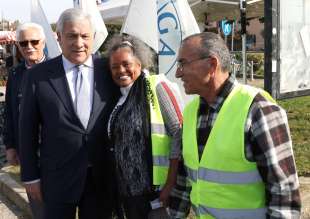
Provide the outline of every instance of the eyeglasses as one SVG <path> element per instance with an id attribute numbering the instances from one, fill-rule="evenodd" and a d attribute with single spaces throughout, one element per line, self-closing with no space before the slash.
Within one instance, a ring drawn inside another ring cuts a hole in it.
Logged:
<path id="1" fill-rule="evenodd" d="M 185 66 L 200 60 L 212 58 L 209 56 L 205 57 L 200 57 L 200 58 L 189 61 L 185 61 L 179 60 L 177 62 L 177 68 L 181 71 L 183 71 L 184 67 Z"/>
<path id="2" fill-rule="evenodd" d="M 27 47 L 29 42 L 30 43 L 31 43 L 32 46 L 35 46 L 39 44 L 40 40 L 30 40 L 26 41 L 20 41 L 18 42 L 21 47 Z"/>

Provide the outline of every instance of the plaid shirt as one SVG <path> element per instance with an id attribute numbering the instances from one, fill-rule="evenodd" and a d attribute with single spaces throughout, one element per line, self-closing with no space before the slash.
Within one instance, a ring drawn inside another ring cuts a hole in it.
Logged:
<path id="1" fill-rule="evenodd" d="M 257 163 L 257 167 L 264 182 L 266 187 L 266 199 L 267 213 L 266 218 L 300 218 L 301 203 L 299 191 L 299 183 L 296 170 L 287 118 L 285 111 L 280 107 L 269 101 L 260 94 L 256 95 L 250 108 L 245 127 L 245 155 L 248 160 Z M 199 157 L 201 157 L 206 142 L 222 105 L 226 98 L 238 82 L 231 76 L 225 83 L 215 101 L 212 105 L 208 105 L 204 99 L 200 97 L 200 102 L 199 115 L 197 123 L 197 137 Z M 171 196 L 169 212 L 173 218 L 184 218 L 188 214 L 190 206 L 189 195 L 191 188 L 186 180 L 186 172 L 182 163 L 179 169 L 179 174 L 177 184 L 174 189 Z"/>

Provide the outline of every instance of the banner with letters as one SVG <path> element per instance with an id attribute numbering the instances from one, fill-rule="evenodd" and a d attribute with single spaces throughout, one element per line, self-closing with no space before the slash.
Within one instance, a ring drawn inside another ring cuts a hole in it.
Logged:
<path id="1" fill-rule="evenodd" d="M 175 78 L 176 65 L 179 48 L 182 40 L 188 36 L 200 32 L 198 25 L 192 12 L 187 0 L 147 0 L 149 1 L 141 0 L 131 0 L 126 18 L 121 32 L 133 35 L 139 38 L 147 44 L 157 52 L 158 52 L 158 68 L 160 74 L 165 74 L 172 82 L 176 82 L 181 91 L 182 95 L 186 102 L 189 97 L 184 94 L 182 82 Z"/>
<path id="2" fill-rule="evenodd" d="M 158 16 L 157 21 L 159 37 L 158 53 L 159 61 L 159 72 L 166 75 L 171 79 L 175 79 L 176 64 L 178 52 L 181 42 L 186 37 L 195 33 L 199 33 L 200 31 L 197 23 L 188 4 L 187 0 L 157 0 L 157 14 Z"/>

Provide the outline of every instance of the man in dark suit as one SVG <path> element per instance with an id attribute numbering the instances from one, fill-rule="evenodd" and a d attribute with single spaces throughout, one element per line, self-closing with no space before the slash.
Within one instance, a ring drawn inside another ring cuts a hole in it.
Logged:
<path id="1" fill-rule="evenodd" d="M 43 28 L 39 25 L 35 23 L 25 23 L 18 26 L 16 33 L 17 41 L 17 46 L 23 57 L 25 60 L 15 67 L 12 68 L 8 75 L 8 79 L 6 87 L 5 109 L 4 142 L 6 149 L 6 159 L 10 165 L 19 165 L 18 150 L 19 149 L 18 142 L 18 132 L 19 128 L 18 126 L 20 103 L 22 96 L 22 82 L 26 71 L 35 65 L 46 60 L 43 50 L 45 46 L 45 36 Z M 30 205 L 34 219 L 39 219 L 43 218 L 43 211 L 42 204 L 32 199 L 28 195 Z"/>
<path id="2" fill-rule="evenodd" d="M 108 160 L 105 142 L 103 137 L 106 130 L 107 119 L 116 99 L 117 89 L 111 80 L 106 60 L 94 58 L 91 54 L 94 35 L 93 29 L 89 15 L 79 9 L 67 9 L 61 15 L 57 23 L 57 30 L 58 40 L 62 49 L 62 55 L 37 66 L 27 72 L 21 107 L 20 124 L 20 150 L 21 176 L 27 190 L 33 198 L 44 202 L 46 219 L 74 219 L 77 207 L 80 219 L 98 218 L 111 218 L 112 199 L 111 188 L 111 169 Z M 38 142 L 39 128 L 41 133 L 40 146 Z M 40 147 L 40 158 L 38 158 L 36 151 Z"/>

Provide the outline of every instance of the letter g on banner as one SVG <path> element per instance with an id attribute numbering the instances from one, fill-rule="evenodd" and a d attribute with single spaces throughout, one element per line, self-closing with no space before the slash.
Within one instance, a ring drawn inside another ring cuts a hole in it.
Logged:
<path id="1" fill-rule="evenodd" d="M 179 47 L 181 43 L 182 39 L 182 29 L 178 13 L 176 6 L 176 0 L 157 0 L 157 9 L 158 9 L 157 13 L 158 17 L 157 20 L 159 39 L 158 50 L 159 60 L 159 72 L 166 75 L 171 73 L 174 74 L 176 66 L 176 61 Z"/>

